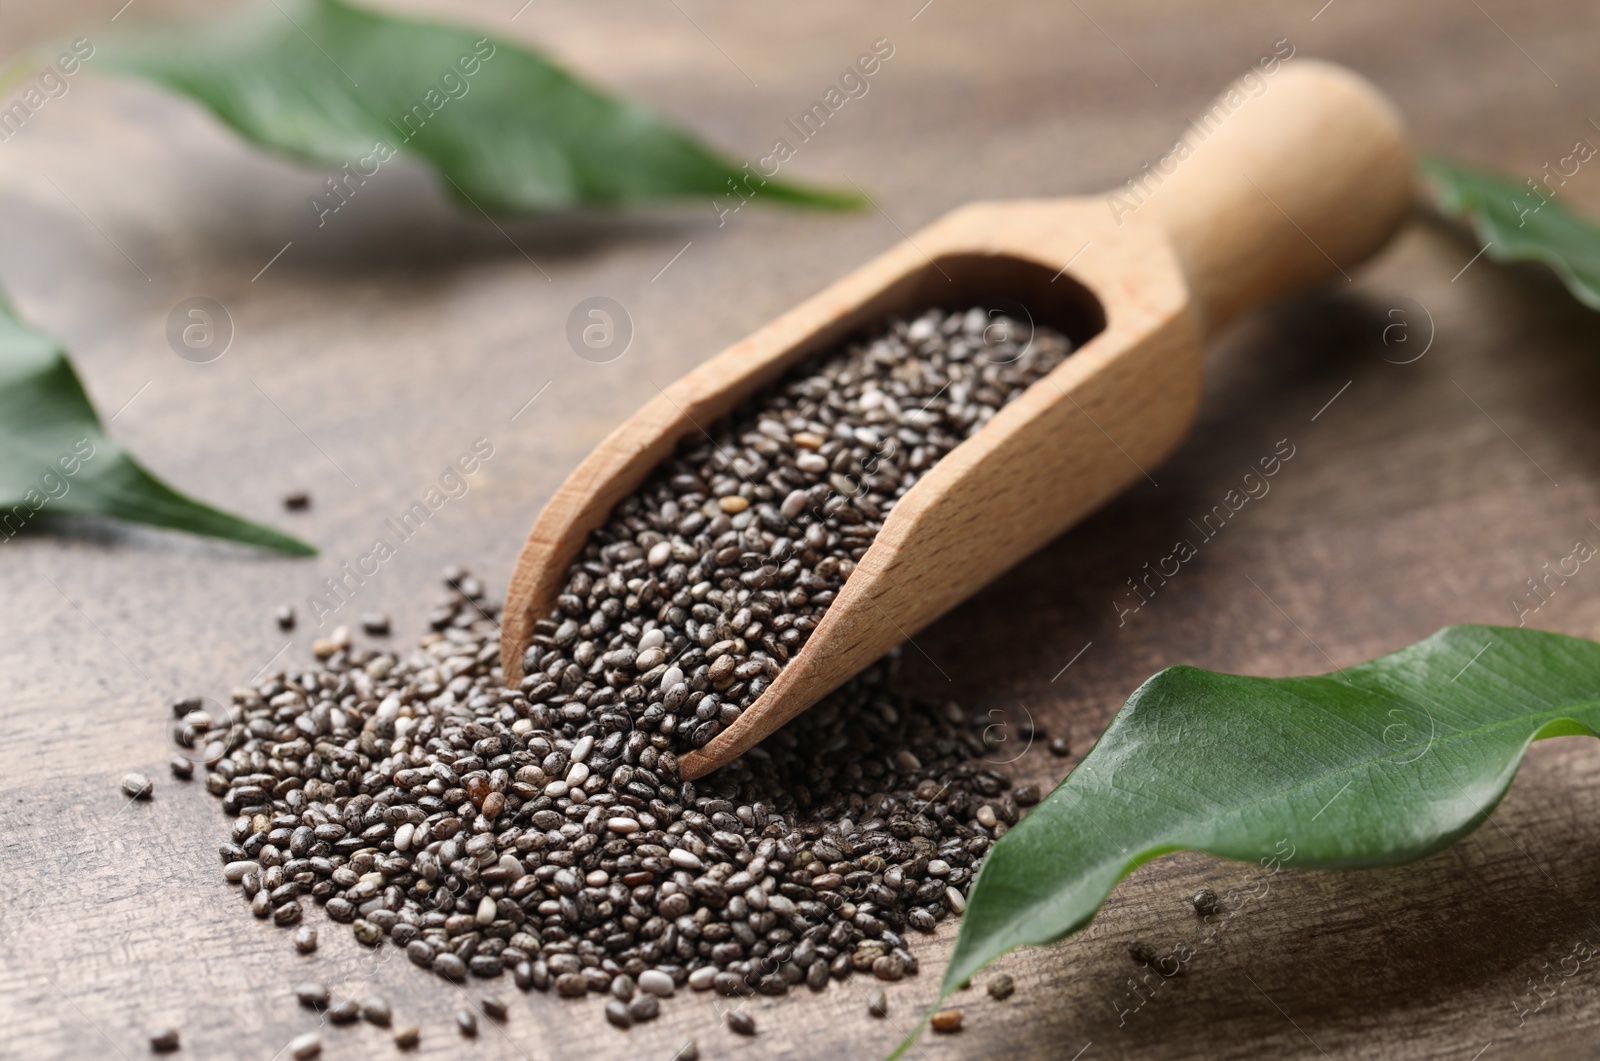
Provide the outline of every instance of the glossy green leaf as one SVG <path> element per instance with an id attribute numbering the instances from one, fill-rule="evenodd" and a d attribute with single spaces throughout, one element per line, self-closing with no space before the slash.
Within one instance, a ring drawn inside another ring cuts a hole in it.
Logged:
<path id="1" fill-rule="evenodd" d="M 1309 868 L 1334 869 L 1391 865 L 1417 860 L 1450 844 L 1481 824 L 1505 794 L 1531 740 L 1554 736 L 1600 733 L 1600 643 L 1522 628 L 1455 626 L 1388 656 L 1329 675 L 1275 679 L 1227 675 L 1181 666 L 1160 671 L 1135 692 L 1085 759 L 1046 799 L 994 845 L 973 885 L 940 998 L 1012 948 L 1055 942 L 1088 924 L 1118 881 L 1148 860 L 1181 850 Z"/>
<path id="2" fill-rule="evenodd" d="M 151 474 L 105 432 L 64 349 L 58 341 L 24 324 L 0 295 L 0 545 L 33 526 L 40 515 L 70 514 L 112 517 L 255 545 L 294 555 L 312 555 L 316 550 L 294 538 L 219 510 L 181 494 Z"/>
<path id="3" fill-rule="evenodd" d="M 1600 226 L 1567 209 L 1558 198 L 1563 180 L 1558 174 L 1541 181 L 1522 180 L 1435 156 L 1422 159 L 1421 172 L 1433 193 L 1436 206 L 1444 215 L 1469 222 L 1481 242 L 1486 245 L 1485 256 L 1502 261 L 1531 260 L 1543 262 L 1555 271 L 1572 294 L 1590 308 L 1600 309 Z M 1574 155 L 1560 162 L 1578 161 Z"/>
<path id="4" fill-rule="evenodd" d="M 860 206 L 860 196 L 764 179 L 756 168 L 730 161 L 649 109 L 589 86 L 526 47 L 468 28 L 382 14 L 332 0 L 271 0 L 209 21 L 141 28 L 105 39 L 95 56 L 93 68 L 143 77 L 193 97 L 257 144 L 310 162 L 348 168 L 334 179 L 352 191 L 397 152 L 423 157 L 437 169 L 452 195 L 488 212 L 536 211 L 585 204 L 624 204 L 671 197 L 731 195 L 735 186 L 752 200 L 838 208 Z"/>

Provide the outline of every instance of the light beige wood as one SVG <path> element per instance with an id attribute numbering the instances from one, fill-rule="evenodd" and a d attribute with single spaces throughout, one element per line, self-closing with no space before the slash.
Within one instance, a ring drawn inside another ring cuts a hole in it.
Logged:
<path id="1" fill-rule="evenodd" d="M 940 462 L 902 498 L 804 647 L 738 721 L 680 763 L 685 777 L 697 777 L 732 759 L 1155 467 L 1184 437 L 1200 398 L 1202 339 L 1253 304 L 1337 276 L 1384 244 L 1403 219 L 1411 194 L 1410 161 L 1397 113 L 1364 79 L 1331 64 L 1299 60 L 1234 84 L 1140 182 L 1096 198 L 980 203 L 958 209 L 687 374 L 608 436 L 562 485 L 539 516 L 519 557 L 505 607 L 502 660 L 509 681 L 517 682 L 535 619 L 545 615 L 588 534 L 690 433 L 719 418 L 803 359 L 884 317 L 937 305 L 964 306 L 1001 292 L 1025 304 L 1036 321 L 1065 329 L 1082 347 Z"/>

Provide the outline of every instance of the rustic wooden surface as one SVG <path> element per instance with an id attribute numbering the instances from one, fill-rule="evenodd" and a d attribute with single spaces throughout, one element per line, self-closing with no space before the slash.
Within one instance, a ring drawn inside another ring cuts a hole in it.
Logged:
<path id="1" fill-rule="evenodd" d="M 416 636 L 440 566 L 468 562 L 500 589 L 533 513 L 590 446 L 673 377 L 951 207 L 974 198 L 1051 195 L 1104 188 L 1170 148 L 1178 125 L 1217 87 L 1281 40 L 1364 71 L 1400 104 L 1422 144 L 1534 176 L 1594 132 L 1592 46 L 1600 17 L 1580 5 L 1297 3 L 986 5 L 910 0 L 889 5 L 539 4 L 491 0 L 458 13 L 547 47 L 601 80 L 653 100 L 736 152 L 753 158 L 874 39 L 889 37 L 895 57 L 791 163 L 794 174 L 860 181 L 883 210 L 838 217 L 743 210 L 720 226 L 709 203 L 644 215 L 490 225 L 450 210 L 421 170 L 388 169 L 319 230 L 306 203 L 321 175 L 255 154 L 186 102 L 84 74 L 0 147 L 0 276 L 27 317 L 66 339 L 114 432 L 180 486 L 311 537 L 324 554 L 299 562 L 153 531 L 84 524 L 0 549 L 0 1028 L 0 1057 L 140 1057 L 150 1025 L 178 1022 L 190 1057 L 270 1058 L 315 1020 L 287 992 L 308 975 L 381 991 L 424 1030 L 423 1056 L 663 1058 L 692 1035 L 705 1057 L 870 1057 L 884 1054 L 934 989 L 948 938 L 923 947 L 924 974 L 890 989 L 891 1019 L 866 1018 L 863 985 L 751 1006 L 763 1034 L 736 1040 L 705 996 L 679 997 L 655 1024 L 623 1035 L 603 1027 L 597 1007 L 516 994 L 512 1021 L 465 1046 L 448 1026 L 454 994 L 387 949 L 367 954 L 336 930 L 313 959 L 294 954 L 286 933 L 254 922 L 216 871 L 224 820 L 211 798 L 166 776 L 170 696 L 221 696 L 274 661 L 304 662 L 315 622 L 284 638 L 270 623 L 273 605 L 304 600 L 480 436 L 496 454 L 340 615 L 389 610 L 399 644 Z M 1600 543 L 1600 318 L 1569 301 L 1545 273 L 1473 262 L 1473 242 L 1420 222 L 1353 280 L 1240 323 L 1215 352 L 1198 429 L 1171 463 L 920 636 L 908 670 L 921 688 L 1069 735 L 1080 753 L 1141 678 L 1175 661 L 1262 675 L 1324 671 L 1406 644 L 1451 621 L 1515 622 L 1512 600 L 1581 536 Z M 1560 1058 L 1589 1055 L 1600 1015 L 1600 971 L 1561 960 L 1600 937 L 1591 913 L 1600 895 L 1600 747 L 1571 737 L 1535 746 L 1511 795 L 1480 831 L 1423 864 L 1375 873 L 1275 875 L 1191 855 L 1156 861 L 1123 882 L 1091 930 L 1057 947 L 1003 959 L 1019 990 L 1004 1004 L 971 990 L 964 1033 L 922 1041 L 916 1058 Z M 1284 439 L 1295 448 L 1266 497 L 1250 504 L 1141 610 L 1117 619 L 1131 578 Z M 221 300 L 237 325 L 232 349 L 209 366 L 179 360 L 162 335 L 169 309 L 192 295 Z M 580 360 L 563 339 L 567 312 L 596 293 L 624 303 L 637 331 L 628 355 L 606 366 Z M 0 50 L 72 30 L 103 32 L 118 1 L 0 7 Z M 1600 634 L 1594 572 L 1583 570 L 1528 619 L 1535 626 Z M 1140 1001 L 1124 941 L 1196 947 L 1191 971 Z M 1253 895 L 1209 942 L 1181 899 L 1203 884 Z M 326 1057 L 391 1056 L 385 1035 L 368 1027 L 330 1032 Z M 1019 776 L 1054 781 L 1066 765 L 1034 746 L 1015 761 Z M 116 782 L 130 768 L 158 778 L 153 802 L 127 805 Z M 1586 168 L 1561 191 L 1569 202 L 1600 211 L 1600 189 Z M 316 498 L 309 514 L 285 515 L 276 499 L 303 486 Z M 169 9 L 139 0 L 122 19 Z"/>

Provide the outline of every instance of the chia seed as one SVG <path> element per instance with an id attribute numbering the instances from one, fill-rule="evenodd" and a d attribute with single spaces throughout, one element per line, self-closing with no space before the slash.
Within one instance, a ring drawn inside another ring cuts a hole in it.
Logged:
<path id="1" fill-rule="evenodd" d="M 517 987 L 572 998 L 606 994 L 605 1018 L 621 1027 L 653 1019 L 680 985 L 741 998 L 862 975 L 892 981 L 918 972 L 904 935 L 960 913 L 983 857 L 1029 800 L 1005 798 L 1010 779 L 982 761 L 988 750 L 957 705 L 921 702 L 899 694 L 894 652 L 728 766 L 694 783 L 679 778 L 676 756 L 707 742 L 754 701 L 800 648 L 898 500 L 933 464 L 1064 359 L 1071 347 L 1061 335 L 1039 328 L 1028 341 L 984 342 L 994 320 L 979 311 L 923 314 L 811 362 L 683 446 L 593 534 L 525 655 L 523 682 L 506 688 L 499 665 L 498 609 L 477 577 L 452 567 L 417 648 L 360 648 L 342 627 L 314 644 L 311 669 L 280 670 L 233 694 L 233 706 L 208 729 L 207 786 L 234 822 L 224 858 L 257 916 L 291 925 L 312 902 L 370 946 L 401 945 L 412 963 L 456 983 L 511 974 Z M 726 1018 L 736 1033 L 754 1034 L 754 1020 L 737 1008 Z M 359 1011 L 344 1000 L 327 1008 L 333 1022 Z M 387 1025 L 389 1008 L 367 1001 L 367 1018 Z M 179 719 L 201 706 L 194 697 L 173 707 Z"/>

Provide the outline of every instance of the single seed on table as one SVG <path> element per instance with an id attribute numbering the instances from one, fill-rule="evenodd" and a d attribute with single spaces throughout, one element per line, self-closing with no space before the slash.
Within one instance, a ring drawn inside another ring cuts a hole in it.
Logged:
<path id="1" fill-rule="evenodd" d="M 874 989 L 868 994 L 867 1007 L 869 1014 L 874 1017 L 881 1018 L 886 1016 L 888 1012 L 888 1002 L 886 992 L 880 989 Z"/>
<path id="2" fill-rule="evenodd" d="M 238 860 L 226 864 L 223 871 L 225 879 L 231 883 L 241 883 L 247 875 L 259 872 L 261 867 L 258 862 L 251 860 Z"/>
<path id="3" fill-rule="evenodd" d="M 726 1019 L 729 1028 L 737 1034 L 748 1036 L 756 1035 L 757 1030 L 755 1020 L 741 1009 L 735 1009 L 727 1012 Z"/>
<path id="4" fill-rule="evenodd" d="M 367 634 L 373 636 L 385 636 L 390 633 L 391 623 L 389 616 L 376 612 L 368 612 L 362 614 L 361 621 L 362 629 Z"/>
<path id="5" fill-rule="evenodd" d="M 169 761 L 169 768 L 174 777 L 184 781 L 192 778 L 194 770 L 194 762 L 183 756 L 173 756 Z"/>
<path id="6" fill-rule="evenodd" d="M 475 1015 L 471 1010 L 463 1008 L 456 1010 L 454 1017 L 458 1030 L 463 1037 L 476 1037 L 478 1033 L 478 1023 Z"/>
<path id="7" fill-rule="evenodd" d="M 392 1019 L 392 1011 L 388 1002 L 380 996 L 373 996 L 364 1000 L 361 1004 L 361 1016 L 370 1023 L 380 1026 L 388 1026 Z"/>
<path id="8" fill-rule="evenodd" d="M 1019 807 L 1030 807 L 1039 803 L 1042 797 L 1041 791 L 1037 785 L 1025 784 L 1017 787 L 1013 790 L 1012 797 Z"/>
<path id="9" fill-rule="evenodd" d="M 309 954 L 317 950 L 318 940 L 316 928 L 308 925 L 302 925 L 296 932 L 293 940 L 296 950 L 302 954 Z"/>
<path id="10" fill-rule="evenodd" d="M 416 1048 L 420 1041 L 420 1029 L 414 1025 L 409 1025 L 396 1030 L 393 1035 L 394 1043 L 398 1049 L 408 1051 Z"/>
<path id="11" fill-rule="evenodd" d="M 309 493 L 303 490 L 296 490 L 285 494 L 283 498 L 283 504 L 286 509 L 293 511 L 303 510 L 309 507 L 311 499 Z"/>
<path id="12" fill-rule="evenodd" d="M 953 1033 L 961 1030 L 963 1015 L 962 1011 L 958 1008 L 950 1008 L 935 1013 L 929 1021 L 935 1033 Z"/>
<path id="13" fill-rule="evenodd" d="M 509 1011 L 507 1004 L 501 997 L 490 995 L 479 996 L 478 1004 L 484 1015 L 498 1022 L 502 1022 L 507 1019 Z"/>
<path id="14" fill-rule="evenodd" d="M 673 1056 L 671 1061 L 699 1061 L 699 1052 L 695 1040 L 691 1039 L 684 1042 Z"/>
<path id="15" fill-rule="evenodd" d="M 285 1048 L 296 1061 L 302 1061 L 319 1056 L 322 1049 L 322 1043 L 319 1035 L 315 1032 L 308 1032 L 293 1038 Z"/>
<path id="16" fill-rule="evenodd" d="M 604 1016 L 609 1023 L 621 1029 L 627 1029 L 631 1027 L 632 1021 L 627 1004 L 619 999 L 614 998 L 607 1002 L 604 1008 Z"/>
<path id="17" fill-rule="evenodd" d="M 133 799 L 149 799 L 153 791 L 153 785 L 149 778 L 142 774 L 131 772 L 124 776 L 121 783 L 121 791 L 127 796 Z"/>
<path id="18" fill-rule="evenodd" d="M 1191 902 L 1197 914 L 1201 916 L 1207 916 L 1216 913 L 1220 908 L 1218 897 L 1214 891 L 1208 888 L 1203 888 L 1192 897 Z"/>
<path id="19" fill-rule="evenodd" d="M 320 1009 L 328 1005 L 330 998 L 330 993 L 326 984 L 318 982 L 305 982 L 295 988 L 295 994 L 300 1004 L 309 1008 Z"/>
<path id="20" fill-rule="evenodd" d="M 359 1004 L 351 999 L 341 999 L 332 1003 L 326 1010 L 326 1015 L 330 1022 L 337 1024 L 347 1024 L 356 1021 L 360 1016 L 361 1010 Z"/>
<path id="21" fill-rule="evenodd" d="M 1015 985 L 1012 976 L 1002 974 L 990 981 L 987 988 L 989 995 L 996 1000 L 1003 1000 L 1008 998 L 1014 993 Z"/>
<path id="22" fill-rule="evenodd" d="M 149 1041 L 152 1051 L 159 1053 L 173 1052 L 180 1047 L 180 1034 L 178 1028 L 169 1026 L 155 1030 L 149 1035 Z"/>
<path id="23" fill-rule="evenodd" d="M 296 615 L 292 606 L 285 604 L 278 607 L 274 613 L 276 623 L 280 630 L 287 631 L 293 629 L 296 624 Z"/>
<path id="24" fill-rule="evenodd" d="M 434 972 L 450 980 L 459 981 L 465 978 L 467 970 L 465 963 L 459 956 L 449 951 L 442 951 L 431 960 L 430 967 Z"/>

